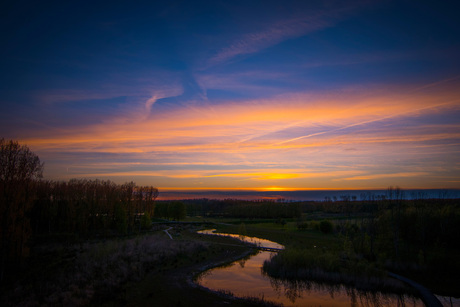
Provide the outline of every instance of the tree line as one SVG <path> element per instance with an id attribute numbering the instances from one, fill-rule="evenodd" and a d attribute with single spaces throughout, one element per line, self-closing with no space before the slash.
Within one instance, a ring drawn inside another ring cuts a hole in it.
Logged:
<path id="1" fill-rule="evenodd" d="M 154 217 L 159 218 L 178 221 L 179 220 L 185 219 L 186 215 L 187 215 L 186 206 L 182 201 L 171 201 L 169 202 L 158 202 L 155 207 L 155 212 Z"/>
<path id="2" fill-rule="evenodd" d="M 123 234 L 139 230 L 154 214 L 154 203 L 159 193 L 157 189 L 151 186 L 137 186 L 133 181 L 122 184 L 117 184 L 109 180 L 73 179 L 67 182 L 43 180 L 36 183 L 36 199 L 31 212 L 31 225 L 35 234 L 65 233 L 72 233 L 84 236 L 97 232 L 115 230 Z"/>
<path id="3" fill-rule="evenodd" d="M 421 274 L 427 277 L 452 276 L 452 272 L 460 272 L 460 264 L 458 260 L 460 253 L 460 247 L 457 242 L 460 237 L 460 204 L 458 199 L 414 199 L 408 200 L 403 197 L 403 191 L 398 188 L 388 188 L 388 197 L 370 202 L 372 210 L 365 216 L 337 222 L 337 228 L 344 237 L 344 251 L 353 257 L 362 257 L 372 262 L 384 263 L 388 269 L 403 272 L 409 274 Z"/>
<path id="4" fill-rule="evenodd" d="M 253 201 L 233 199 L 217 200 L 204 198 L 202 199 L 197 199 L 183 200 L 186 206 L 187 214 L 189 216 L 198 216 L 244 218 L 267 218 L 271 219 L 280 218 L 295 218 L 300 217 L 302 210 L 301 203 L 297 202 L 289 203 L 284 203 L 267 200 L 259 200 Z"/>
<path id="5" fill-rule="evenodd" d="M 67 182 L 60 181 L 42 180 L 42 176 L 44 165 L 40 160 L 28 147 L 11 140 L 1 138 L 0 143 L 0 233 L 1 256 L 0 263 L 0 281 L 3 280 L 6 268 L 15 268 L 29 253 L 29 242 L 32 236 L 64 234 L 84 237 L 100 233 L 107 234 L 112 233 L 123 234 L 140 230 L 151 225 L 150 219 L 154 214 L 154 203 L 159 193 L 155 187 L 149 186 L 138 186 L 133 182 L 118 184 L 111 181 L 79 179 L 74 179 Z"/>

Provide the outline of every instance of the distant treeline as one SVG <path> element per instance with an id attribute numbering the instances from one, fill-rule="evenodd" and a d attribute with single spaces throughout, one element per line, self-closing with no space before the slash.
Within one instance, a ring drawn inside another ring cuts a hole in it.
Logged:
<path id="1" fill-rule="evenodd" d="M 154 217 L 172 220 L 181 220 L 185 218 L 187 213 L 186 212 L 186 205 L 181 201 L 173 201 L 169 202 L 158 202 L 155 207 L 155 212 Z"/>
<path id="2" fill-rule="evenodd" d="M 435 205 L 440 204 L 449 204 L 458 203 L 458 199 L 434 198 L 403 199 L 398 196 L 392 196 L 389 187 L 388 195 L 380 195 L 376 197 L 369 195 L 358 200 L 345 196 L 336 201 L 307 201 L 285 202 L 270 200 L 250 200 L 228 199 L 223 200 L 203 198 L 201 199 L 189 199 L 173 202 L 184 203 L 187 216 L 247 218 L 267 218 L 271 219 L 280 218 L 299 218 L 303 214 L 309 216 L 309 213 L 319 212 L 333 214 L 338 214 L 344 217 L 360 215 L 361 216 L 368 216 L 373 214 L 387 204 L 394 202 L 397 198 L 399 203 L 410 204 L 423 202 Z M 157 207 L 164 203 L 168 205 L 171 201 L 156 201 Z M 167 215 L 159 213 L 158 217 L 167 217 Z M 404 193 L 401 189 L 399 193 Z"/>
<path id="3" fill-rule="evenodd" d="M 154 213 L 154 202 L 158 195 L 158 190 L 151 186 L 138 186 L 133 182 L 118 184 L 111 181 L 78 179 L 73 179 L 67 182 L 55 181 L 37 181 L 36 186 L 36 198 L 31 211 L 31 223 L 34 234 L 59 233 L 72 233 L 85 236 L 91 233 L 107 230 L 116 230 L 121 233 L 131 232 L 141 228 L 142 222 L 146 223 Z"/>
<path id="4" fill-rule="evenodd" d="M 300 217 L 301 213 L 301 208 L 300 203 L 285 203 L 270 201 L 250 201 L 230 199 L 222 200 L 205 199 L 200 199 L 184 200 L 180 202 L 185 203 L 186 211 L 188 216 L 217 217 L 248 218 L 268 218 L 272 219 L 277 218 L 293 218 Z M 164 202 L 159 201 L 157 207 Z"/>
<path id="5" fill-rule="evenodd" d="M 346 249 L 370 260 L 391 259 L 400 265 L 406 263 L 414 264 L 418 268 L 427 266 L 444 271 L 456 269 L 459 273 L 460 265 L 457 260 L 460 250 L 458 242 L 460 235 L 460 204 L 459 199 L 420 199 L 406 200 L 401 197 L 402 190 L 389 188 L 388 192 L 394 196 L 377 201 L 368 201 L 369 203 L 366 216 L 361 218 L 353 218 L 349 220 L 343 220 L 337 223 L 338 230 L 346 236 Z"/>

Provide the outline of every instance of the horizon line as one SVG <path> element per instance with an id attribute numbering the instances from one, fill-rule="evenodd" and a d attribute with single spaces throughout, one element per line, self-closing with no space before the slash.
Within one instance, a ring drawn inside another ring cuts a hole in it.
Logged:
<path id="1" fill-rule="evenodd" d="M 384 191 L 390 188 L 398 188 L 402 190 L 460 190 L 460 188 L 433 187 L 428 188 L 416 187 L 406 188 L 395 186 L 391 186 L 384 188 L 379 187 L 373 188 L 283 188 L 279 187 L 261 188 L 207 188 L 184 188 L 162 187 L 157 187 L 158 191 L 175 192 L 197 192 L 230 191 L 228 192 L 237 191 L 265 192 L 284 192 L 307 191 L 365 191 L 380 190 Z"/>

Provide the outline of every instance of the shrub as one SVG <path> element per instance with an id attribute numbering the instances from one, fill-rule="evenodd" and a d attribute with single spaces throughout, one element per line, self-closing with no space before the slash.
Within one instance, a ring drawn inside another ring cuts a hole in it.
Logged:
<path id="1" fill-rule="evenodd" d="M 143 229 L 147 229 L 151 228 L 152 225 L 149 213 L 147 212 L 145 212 L 143 216 L 142 214 L 141 221 L 141 228 Z"/>
<path id="2" fill-rule="evenodd" d="M 320 230 L 319 226 L 319 222 L 317 221 L 312 221 L 310 224 L 311 229 L 318 230 Z"/>
<path id="3" fill-rule="evenodd" d="M 302 230 L 308 229 L 309 225 L 309 223 L 307 222 L 301 222 L 303 223 L 299 223 L 297 226 L 297 229 Z"/>
<path id="4" fill-rule="evenodd" d="M 127 216 L 126 211 L 122 206 L 121 204 L 117 203 L 115 206 L 114 220 L 116 229 L 122 234 L 126 234 L 128 229 L 128 220 Z"/>
<path id="5" fill-rule="evenodd" d="M 247 236 L 247 232 L 246 227 L 244 223 L 241 223 L 238 229 L 238 233 L 240 237 Z"/>
<path id="6" fill-rule="evenodd" d="M 328 234 L 332 232 L 334 227 L 331 221 L 327 220 L 322 220 L 319 225 L 320 231 L 326 234 Z"/>

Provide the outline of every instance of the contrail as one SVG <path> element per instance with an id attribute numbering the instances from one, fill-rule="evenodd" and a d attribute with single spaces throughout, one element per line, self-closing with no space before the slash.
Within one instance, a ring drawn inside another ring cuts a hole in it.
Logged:
<path id="1" fill-rule="evenodd" d="M 327 133 L 335 132 L 357 126 L 364 125 L 370 123 L 381 121 L 387 119 L 396 117 L 412 113 L 416 113 L 416 112 L 428 109 L 436 108 L 437 107 L 450 104 L 450 102 L 445 102 L 447 103 L 443 103 L 432 106 L 420 108 L 406 112 L 402 112 L 397 114 L 394 114 L 375 119 L 373 119 L 357 123 L 352 124 L 342 127 L 330 130 L 320 132 L 306 135 L 294 138 L 288 140 L 273 144 L 274 146 L 291 142 L 301 139 L 315 136 Z"/>

